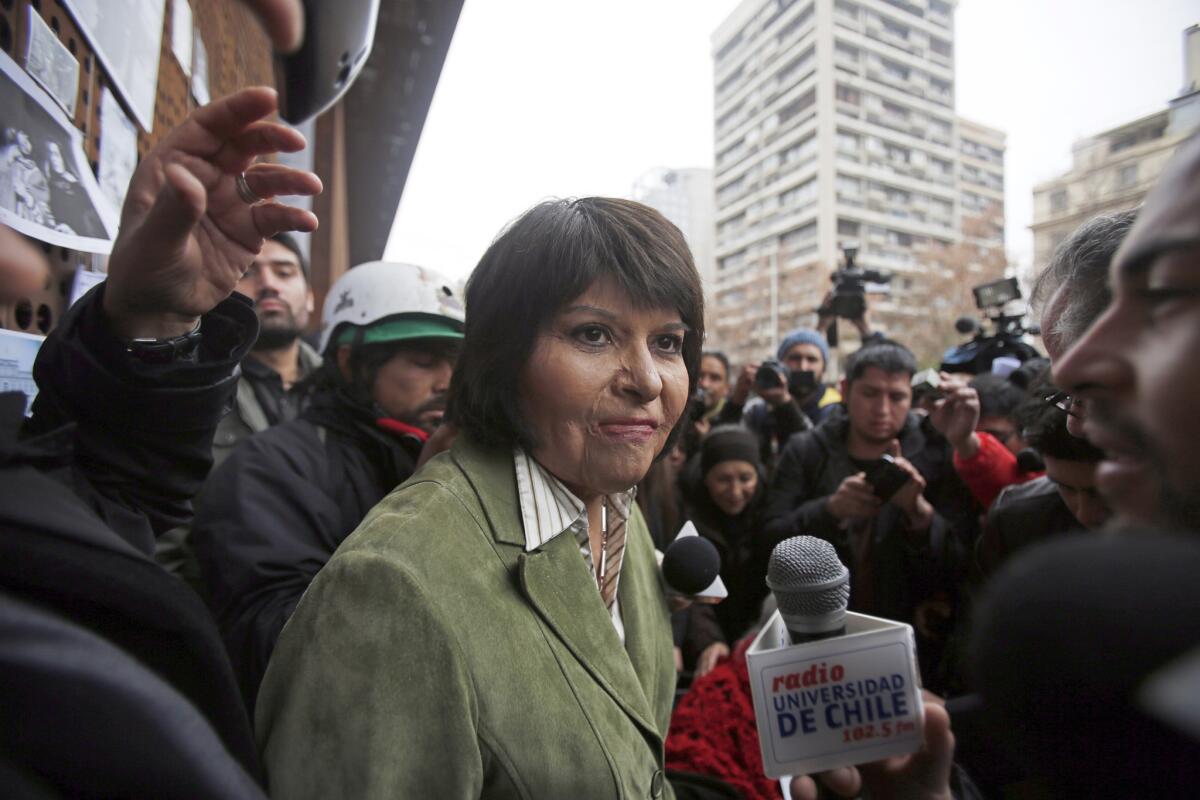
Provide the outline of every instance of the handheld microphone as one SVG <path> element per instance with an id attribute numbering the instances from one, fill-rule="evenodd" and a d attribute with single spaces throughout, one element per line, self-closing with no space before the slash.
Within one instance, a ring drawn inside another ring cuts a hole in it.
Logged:
<path id="1" fill-rule="evenodd" d="M 682 595 L 696 595 L 711 585 L 718 575 L 720 568 L 720 556 L 712 543 L 700 536 L 677 537 L 668 547 L 662 561 L 662 570 L 664 578 L 671 589 Z"/>
<path id="2" fill-rule="evenodd" d="M 797 536 L 782 541 L 774 548 L 769 561 L 766 582 L 776 599 L 781 616 L 788 630 L 793 645 L 843 635 L 845 631 L 845 616 L 850 593 L 848 569 L 841 563 L 832 544 L 822 539 L 809 536 Z"/>

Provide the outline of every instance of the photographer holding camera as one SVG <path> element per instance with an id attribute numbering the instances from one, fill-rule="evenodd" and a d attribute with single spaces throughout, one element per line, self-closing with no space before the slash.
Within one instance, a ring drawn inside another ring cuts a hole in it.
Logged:
<path id="1" fill-rule="evenodd" d="M 773 463 L 773 452 L 783 447 L 792 434 L 810 429 L 823 418 L 826 410 L 842 400 L 839 392 L 821 382 L 828 359 L 828 346 L 818 332 L 805 328 L 799 328 L 787 334 L 777 351 L 777 359 L 744 365 L 736 383 L 726 400 L 716 422 L 721 424 L 742 422 L 757 435 L 764 463 Z M 750 400 L 752 390 L 758 396 Z"/>

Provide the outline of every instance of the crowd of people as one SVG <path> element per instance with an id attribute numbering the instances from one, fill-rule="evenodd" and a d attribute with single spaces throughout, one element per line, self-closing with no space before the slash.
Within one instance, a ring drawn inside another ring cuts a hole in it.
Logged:
<path id="1" fill-rule="evenodd" d="M 872 329 L 868 313 L 852 321 L 862 339 L 835 375 L 824 316 L 785 335 L 772 359 L 741 365 L 704 346 L 704 294 L 683 235 L 658 212 L 632 201 L 596 197 L 542 202 L 509 225 L 482 256 L 460 301 L 446 279 L 420 266 L 374 262 L 351 268 L 327 292 L 316 342 L 305 337 L 315 307 L 306 257 L 289 232 L 315 229 L 316 217 L 272 198 L 320 192 L 316 175 L 256 159 L 305 146 L 298 132 L 268 120 L 277 103 L 270 89 L 246 89 L 197 110 L 142 159 L 130 186 L 106 281 L 75 304 L 42 346 L 34 371 L 40 389 L 28 420 L 22 395 L 0 395 L 4 435 L 0 443 L 0 783 L 7 797 L 779 797 L 781 785 L 762 776 L 744 653 L 774 608 L 764 577 L 772 548 L 797 534 L 828 540 L 850 572 L 850 609 L 912 624 L 926 697 L 923 749 L 909 756 L 791 780 L 791 796 L 969 797 L 986 796 L 1170 796 L 1194 784 L 1200 753 L 1196 711 L 1200 469 L 1188 360 L 1200 338 L 1200 138 L 1186 141 L 1141 209 L 1086 221 L 1039 272 L 1034 292 L 1047 357 L 977 375 L 941 374 L 931 387 L 905 344 Z M 669 597 L 658 562 L 687 522 L 716 548 L 727 598 L 715 605 Z M 0 291 L 20 285 L 37 253 L 0 230 Z M 272 32 L 295 44 L 296 26 L 272 16 Z M 982 715 L 950 713 L 965 696 L 982 704 Z M 1088 576 L 1102 576 L 1112 593 L 1099 599 Z"/>

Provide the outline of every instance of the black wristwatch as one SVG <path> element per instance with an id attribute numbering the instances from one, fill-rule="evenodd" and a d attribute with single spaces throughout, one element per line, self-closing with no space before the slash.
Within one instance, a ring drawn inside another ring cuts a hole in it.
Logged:
<path id="1" fill-rule="evenodd" d="M 136 338 L 128 342 L 125 351 L 132 357 L 146 364 L 167 364 L 181 362 L 190 362 L 195 363 L 198 359 L 201 336 L 199 319 L 191 331 L 179 336 L 165 339 L 149 338 Z"/>

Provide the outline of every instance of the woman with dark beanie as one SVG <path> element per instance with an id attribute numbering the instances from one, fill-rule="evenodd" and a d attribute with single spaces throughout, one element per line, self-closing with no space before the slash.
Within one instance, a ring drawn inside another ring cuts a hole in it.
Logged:
<path id="1" fill-rule="evenodd" d="M 752 432 L 742 426 L 722 426 L 714 429 L 702 442 L 700 451 L 682 478 L 686 514 L 701 534 L 715 545 L 721 557 L 720 575 L 730 595 L 714 609 L 723 639 L 727 645 L 736 641 L 757 621 L 762 603 L 768 592 L 765 582 L 766 567 L 773 542 L 763 538 L 762 515 L 766 492 L 765 470 L 760 459 L 757 439 Z"/>

